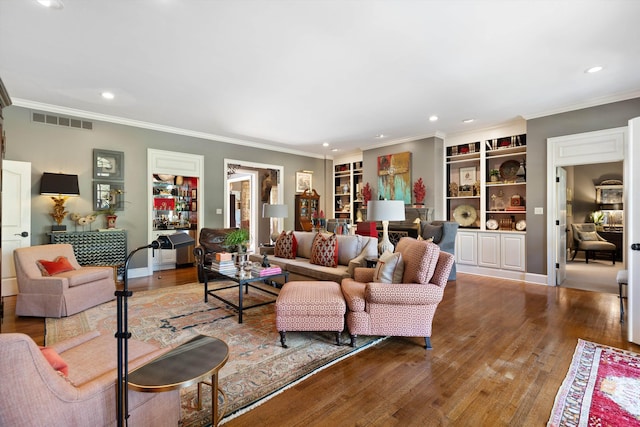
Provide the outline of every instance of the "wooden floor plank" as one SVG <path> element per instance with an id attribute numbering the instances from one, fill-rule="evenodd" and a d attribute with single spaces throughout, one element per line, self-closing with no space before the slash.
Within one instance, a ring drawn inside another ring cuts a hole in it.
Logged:
<path id="1" fill-rule="evenodd" d="M 328 368 L 278 395 L 256 408 L 226 423 L 226 427 L 245 426 L 459 426 L 544 426 L 548 419 L 556 393 L 566 373 L 579 338 L 633 351 L 640 352 L 640 347 L 626 341 L 627 325 L 619 323 L 619 302 L 616 295 L 530 284 L 514 281 L 458 273 L 457 281 L 449 283 L 435 317 L 432 336 L 433 350 L 425 351 L 422 338 L 392 337 Z M 5 317 L 1 332 L 25 332 L 41 344 L 44 338 L 44 321 L 37 318 L 14 318 L 15 296 L 5 299 Z M 194 268 L 159 272 L 147 278 L 131 279 L 130 288 L 136 290 L 173 286 L 196 281 Z"/>

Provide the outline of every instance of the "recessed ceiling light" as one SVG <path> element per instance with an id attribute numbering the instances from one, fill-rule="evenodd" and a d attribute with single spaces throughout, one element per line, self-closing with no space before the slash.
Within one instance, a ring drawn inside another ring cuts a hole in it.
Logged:
<path id="1" fill-rule="evenodd" d="M 463 120 L 463 123 L 470 123 L 474 122 L 474 119 L 470 118 L 471 119 L 467 119 Z"/>
<path id="2" fill-rule="evenodd" d="M 433 115 L 429 117 L 429 120 L 433 122 L 438 120 L 438 116 L 434 115 Z"/>
<path id="3" fill-rule="evenodd" d="M 64 6 L 61 0 L 37 0 L 37 1 L 41 6 L 46 7 L 52 9 L 62 9 Z"/>
<path id="4" fill-rule="evenodd" d="M 334 148 L 330 151 L 335 152 L 339 151 L 339 149 L 338 148 Z"/>
<path id="5" fill-rule="evenodd" d="M 324 142 L 322 145 L 324 146 L 322 147 L 328 147 L 329 145 L 329 143 L 328 142 Z"/>
<path id="6" fill-rule="evenodd" d="M 106 99 L 111 100 L 115 98 L 115 95 L 111 92 L 106 91 L 101 93 L 101 96 Z"/>
<path id="7" fill-rule="evenodd" d="M 589 68 L 584 72 L 588 73 L 595 73 L 600 71 L 603 70 L 604 67 L 602 66 L 596 66 Z"/>
<path id="8" fill-rule="evenodd" d="M 379 134 L 375 136 L 375 138 L 380 139 L 385 137 L 385 135 L 383 134 Z"/>

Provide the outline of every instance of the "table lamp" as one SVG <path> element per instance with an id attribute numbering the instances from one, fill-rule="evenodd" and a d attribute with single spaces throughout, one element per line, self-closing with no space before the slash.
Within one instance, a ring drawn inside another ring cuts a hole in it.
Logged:
<path id="1" fill-rule="evenodd" d="M 66 225 L 60 225 L 68 212 L 65 209 L 64 204 L 69 196 L 79 196 L 78 176 L 66 174 L 45 172 L 42 176 L 40 190 L 40 194 L 50 196 L 54 203 L 53 212 L 50 214 L 58 225 L 52 225 L 52 231 L 66 231 Z"/>
<path id="2" fill-rule="evenodd" d="M 288 206 L 284 204 L 263 204 L 263 218 L 276 218 L 276 219 L 288 217 Z M 274 244 L 280 234 L 276 226 L 274 228 L 274 232 L 269 236 Z"/>
<path id="3" fill-rule="evenodd" d="M 367 219 L 370 221 L 381 221 L 383 226 L 383 234 L 382 239 L 378 245 L 378 251 L 380 255 L 386 251 L 393 252 L 394 246 L 389 239 L 388 229 L 389 221 L 405 221 L 405 208 L 404 201 L 400 200 L 373 200 L 368 203 Z"/>

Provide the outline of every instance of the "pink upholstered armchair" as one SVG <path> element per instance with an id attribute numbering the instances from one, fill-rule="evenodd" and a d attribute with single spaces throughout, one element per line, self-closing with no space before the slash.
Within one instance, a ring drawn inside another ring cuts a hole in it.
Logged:
<path id="1" fill-rule="evenodd" d="M 355 347 L 357 335 L 408 336 L 425 336 L 425 349 L 431 349 L 432 322 L 438 305 L 442 299 L 449 275 L 454 262 L 454 256 L 443 251 L 435 244 L 406 237 L 398 242 L 395 252 L 401 254 L 404 270 L 401 283 L 372 283 L 375 269 L 357 268 L 353 279 L 343 279 L 341 287 L 347 304 L 346 322 L 351 338 L 351 345 Z"/>

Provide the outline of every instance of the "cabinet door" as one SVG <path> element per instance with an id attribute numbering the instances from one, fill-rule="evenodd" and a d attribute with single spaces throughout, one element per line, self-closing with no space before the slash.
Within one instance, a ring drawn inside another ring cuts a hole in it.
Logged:
<path id="1" fill-rule="evenodd" d="M 479 256 L 478 263 L 479 266 L 495 268 L 500 268 L 500 234 L 496 233 L 478 233 L 478 252 Z"/>
<path id="2" fill-rule="evenodd" d="M 501 236 L 501 268 L 510 270 L 525 271 L 525 236 L 520 234 L 515 234 L 503 233 Z"/>
<path id="3" fill-rule="evenodd" d="M 477 233 L 473 232 L 461 232 L 459 231 L 456 236 L 456 244 L 455 251 L 456 261 L 458 264 L 477 265 Z"/>

